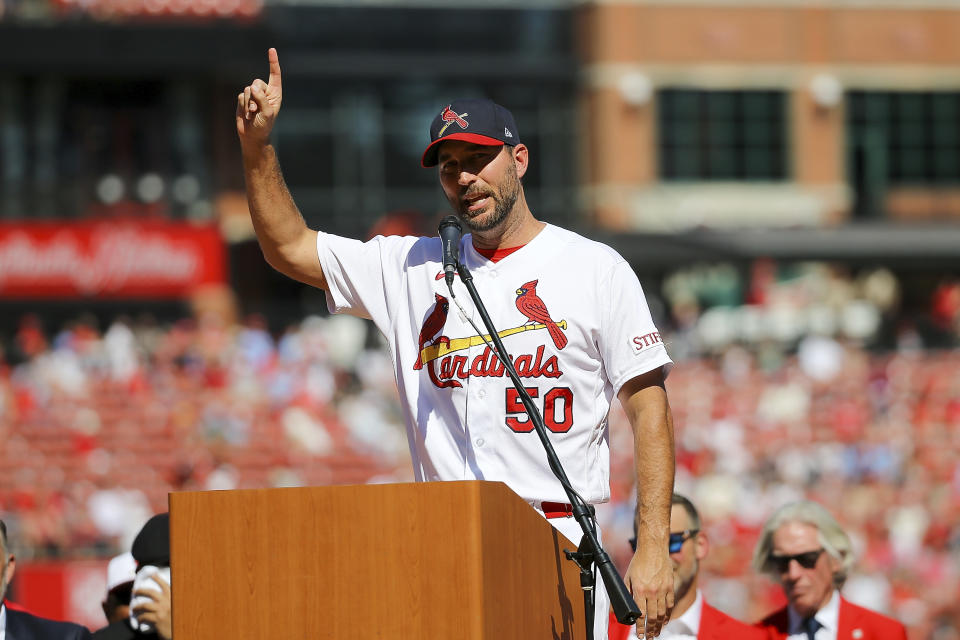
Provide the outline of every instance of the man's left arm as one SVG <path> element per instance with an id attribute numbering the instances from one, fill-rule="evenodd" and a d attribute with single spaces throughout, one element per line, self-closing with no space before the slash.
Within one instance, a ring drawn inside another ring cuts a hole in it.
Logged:
<path id="1" fill-rule="evenodd" d="M 634 432 L 634 454 L 637 483 L 638 519 L 637 548 L 628 568 L 625 582 L 646 619 L 637 622 L 638 637 L 642 637 L 642 630 L 646 627 L 646 638 L 655 638 L 667 622 L 674 604 L 674 582 L 672 565 L 669 554 L 670 519 L 675 467 L 675 455 L 672 417 L 666 393 L 662 368 L 658 368 L 630 380 L 621 387 L 618 397 L 627 414 Z"/>

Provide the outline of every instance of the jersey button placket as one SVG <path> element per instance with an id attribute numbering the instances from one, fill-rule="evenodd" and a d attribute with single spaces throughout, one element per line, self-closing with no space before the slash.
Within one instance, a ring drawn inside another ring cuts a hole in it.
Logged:
<path id="1" fill-rule="evenodd" d="M 486 397 L 487 393 L 482 384 L 479 380 L 474 380 L 474 385 L 476 388 L 475 395 L 478 400 L 482 401 Z M 482 435 L 478 435 L 474 440 L 474 444 L 476 448 L 483 448 L 486 442 Z M 483 430 L 480 425 L 484 424 L 484 420 L 478 420 L 476 424 L 478 428 L 474 429 L 474 433 Z M 478 411 L 485 413 L 485 408 L 483 407 L 482 402 L 480 402 L 477 407 Z"/>
<path id="2" fill-rule="evenodd" d="M 478 383 L 477 386 L 477 399 L 482 400 L 487 397 L 487 390 L 483 388 L 483 385 Z M 479 437 L 472 442 L 478 447 L 482 447 L 486 442 L 483 437 Z"/>

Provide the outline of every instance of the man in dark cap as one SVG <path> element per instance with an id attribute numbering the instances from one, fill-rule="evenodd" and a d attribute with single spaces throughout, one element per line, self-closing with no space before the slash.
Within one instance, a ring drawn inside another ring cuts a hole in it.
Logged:
<path id="1" fill-rule="evenodd" d="M 151 517 L 135 538 L 131 551 L 137 567 L 136 575 L 133 584 L 129 618 L 114 622 L 92 634 L 95 640 L 159 639 L 172 640 L 170 572 L 169 514 L 163 513 Z"/>
<path id="2" fill-rule="evenodd" d="M 7 538 L 6 524 L 0 519 L 0 637 L 9 640 L 83 640 L 91 638 L 89 630 L 78 624 L 51 620 L 32 615 L 24 611 L 16 610 L 7 607 L 4 599 L 7 587 L 13 577 L 15 569 L 15 556 L 11 553 Z"/>
<path id="3" fill-rule="evenodd" d="M 501 480 L 576 546 L 583 534 L 566 491 L 548 463 L 527 408 L 538 404 L 552 445 L 573 489 L 586 504 L 610 500 L 608 414 L 613 399 L 618 397 L 633 427 L 640 544 L 627 568 L 625 583 L 643 614 L 647 640 L 657 637 L 674 607 L 674 579 L 668 544 L 675 460 L 672 421 L 664 381 L 672 365 L 634 270 L 614 249 L 536 218 L 526 199 L 523 180 L 533 162 L 510 111 L 489 99 L 467 98 L 438 103 L 420 166 L 436 169 L 439 185 L 456 215 L 444 219 L 442 238 L 379 236 L 365 242 L 309 229 L 285 184 L 271 135 L 282 101 L 281 69 L 276 49 L 268 50 L 269 81 L 255 80 L 237 95 L 236 125 L 241 144 L 249 211 L 266 262 L 289 277 L 324 290 L 329 311 L 371 319 L 388 341 L 406 422 L 416 481 Z M 502 337 L 513 372 L 492 351 L 474 320 L 482 318 L 466 287 L 468 281 L 484 294 L 489 317 Z M 595 638 L 607 637 L 607 594 L 601 583 L 595 590 Z M 513 386 L 514 375 L 525 378 L 522 388 Z"/>

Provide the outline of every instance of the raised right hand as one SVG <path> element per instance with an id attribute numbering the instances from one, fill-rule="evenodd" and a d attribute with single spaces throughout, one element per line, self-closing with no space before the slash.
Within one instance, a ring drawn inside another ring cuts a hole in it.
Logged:
<path id="1" fill-rule="evenodd" d="M 238 95 L 236 115 L 237 131 L 242 144 L 263 144 L 267 142 L 280 108 L 282 100 L 281 71 L 277 51 L 271 47 L 268 51 L 269 74 L 267 83 L 257 78 Z"/>

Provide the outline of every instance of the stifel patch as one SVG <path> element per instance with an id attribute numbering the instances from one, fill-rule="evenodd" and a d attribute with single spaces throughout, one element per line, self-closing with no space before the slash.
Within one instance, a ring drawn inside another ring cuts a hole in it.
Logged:
<path id="1" fill-rule="evenodd" d="M 646 334 L 633 337 L 629 341 L 630 346 L 635 354 L 639 354 L 648 349 L 663 343 L 659 331 L 655 331 Z"/>

